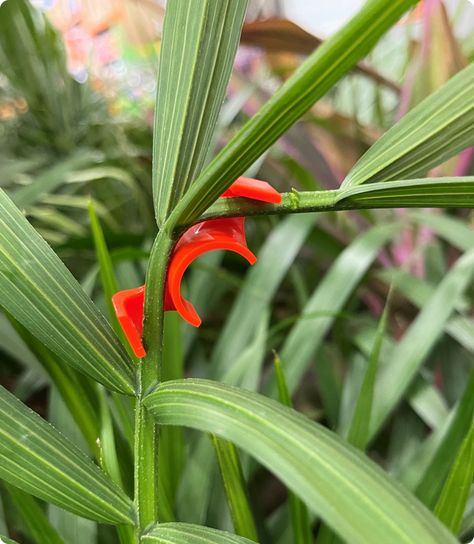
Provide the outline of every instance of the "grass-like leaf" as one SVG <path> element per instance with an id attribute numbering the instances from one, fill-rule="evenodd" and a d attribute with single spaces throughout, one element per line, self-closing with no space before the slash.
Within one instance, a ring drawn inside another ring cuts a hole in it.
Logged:
<path id="1" fill-rule="evenodd" d="M 311 527 L 306 506 L 294 493 L 289 492 L 288 500 L 290 508 L 291 520 L 294 540 L 294 544 L 311 544 L 313 541 Z M 280 358 L 275 352 L 274 359 L 274 364 L 275 372 L 278 388 L 280 402 L 287 407 L 293 408 Z"/>
<path id="2" fill-rule="evenodd" d="M 348 247 L 340 254 L 311 296 L 303 311 L 300 319 L 293 327 L 286 339 L 281 352 L 282 361 L 290 393 L 295 390 L 308 365 L 334 321 L 338 313 L 359 284 L 361 279 L 373 262 L 381 248 L 391 239 L 397 235 L 398 230 L 396 226 L 392 224 L 378 226 L 361 235 Z M 276 396 L 276 384 L 274 380 L 269 385 L 272 396 Z M 327 315 L 322 314 L 327 311 Z"/>
<path id="3" fill-rule="evenodd" d="M 471 426 L 471 428 L 461 446 L 447 478 L 435 508 L 435 514 L 454 534 L 458 534 L 461 524 L 464 511 L 469 497 L 473 479 L 474 479 L 474 420 Z"/>
<path id="4" fill-rule="evenodd" d="M 379 359 L 382 346 L 387 325 L 389 311 L 390 293 L 378 326 L 374 343 L 368 362 L 364 378 L 355 407 L 353 416 L 347 438 L 348 442 L 354 446 L 364 451 L 369 439 L 369 430 L 377 371 L 379 364 Z"/>
<path id="5" fill-rule="evenodd" d="M 186 523 L 164 523 L 155 526 L 151 531 L 142 536 L 140 542 L 144 544 L 254 544 L 254 541 L 226 532 L 198 525 Z"/>
<path id="6" fill-rule="evenodd" d="M 0 289 L 2 293 L 1 305 L 18 321 L 45 345 L 67 363 L 113 390 L 129 394 L 134 393 L 132 369 L 125 352 L 104 317 L 96 308 L 64 265 L 47 244 L 29 223 L 4 192 L 0 190 Z"/>
<path id="7" fill-rule="evenodd" d="M 275 474 L 315 512 L 344 538 L 356 544 L 396 544 L 417 542 L 446 544 L 456 542 L 452 534 L 417 500 L 366 457 L 340 440 L 336 435 L 291 409 L 263 396 L 207 380 L 182 380 L 164 383 L 144 399 L 145 404 L 160 424 L 183 425 L 218 434 L 249 453 Z"/>
<path id="8" fill-rule="evenodd" d="M 461 296 L 469 284 L 474 272 L 474 249 L 460 258 L 443 279 L 432 296 L 391 354 L 384 367 L 380 372 L 377 381 L 370 430 L 371 438 L 377 433 L 388 416 L 402 398 L 417 372 L 441 335 Z"/>
<path id="9" fill-rule="evenodd" d="M 337 201 L 337 209 L 343 209 L 346 205 L 348 209 L 410 207 L 459 207 L 463 208 L 474 207 L 474 177 L 452 177 L 448 178 L 431 178 L 381 182 L 362 186 L 349 187 L 338 192 Z M 450 140 L 446 139 L 446 146 L 449 147 Z M 397 178 L 403 173 L 397 172 Z M 417 171 L 409 174 L 421 173 Z M 398 179 L 392 177 L 388 179 Z"/>
<path id="10" fill-rule="evenodd" d="M 222 379 L 247 346 L 252 337 L 280 284 L 301 248 L 315 222 L 315 218 L 307 217 L 288 217 L 275 228 L 259 252 L 257 262 L 248 272 L 223 329 L 215 346 L 212 354 L 213 376 Z"/>
<path id="11" fill-rule="evenodd" d="M 64 544 L 64 542 L 49 521 L 44 511 L 32 496 L 12 486 L 8 485 L 6 487 L 14 505 L 25 525 L 29 535 L 34 541 L 43 544 Z"/>
<path id="12" fill-rule="evenodd" d="M 170 0 L 167 5 L 163 34 L 163 44 L 161 52 L 155 116 L 153 160 L 153 187 L 157 222 L 161 225 L 194 179 L 198 176 L 204 164 L 223 100 L 237 49 L 248 0 Z"/>
<path id="13" fill-rule="evenodd" d="M 412 110 L 382 136 L 356 164 L 344 181 L 342 187 L 348 187 L 370 182 L 404 179 L 422 174 L 467 147 L 474 144 L 474 64 L 470 64 Z"/>
<path id="14" fill-rule="evenodd" d="M 416 496 L 431 509 L 435 509 L 446 475 L 448 474 L 449 468 L 455 460 L 456 454 L 465 438 L 469 433 L 474 417 L 474 371 L 472 371 L 454 416 L 448 428 L 435 452 L 430 462 L 424 471 L 423 475 L 415 490 Z"/>
<path id="15" fill-rule="evenodd" d="M 107 523 L 132 523 L 132 503 L 115 484 L 74 445 L 38 415 L 23 404 L 4 388 L 0 388 L 0 411 L 2 415 L 0 422 L 0 478 L 33 495 L 86 518 Z"/>
<path id="16" fill-rule="evenodd" d="M 256 528 L 248 498 L 247 487 L 243 473 L 237 449 L 232 443 L 213 435 L 212 440 L 218 461 L 219 466 L 235 531 L 238 535 L 246 537 L 255 542 L 258 540 Z"/>

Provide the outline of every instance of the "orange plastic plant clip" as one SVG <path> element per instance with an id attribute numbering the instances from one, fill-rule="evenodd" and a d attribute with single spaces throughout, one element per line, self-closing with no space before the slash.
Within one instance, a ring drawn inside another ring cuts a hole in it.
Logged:
<path id="1" fill-rule="evenodd" d="M 191 263 L 201 255 L 214 250 L 230 250 L 242 256 L 252 265 L 257 261 L 255 255 L 248 249 L 245 236 L 245 218 L 241 217 L 207 220 L 192 226 L 181 236 L 172 253 L 168 270 L 165 291 L 165 310 L 176 310 L 187 322 L 196 327 L 201 324 L 201 320 L 192 303 L 181 296 L 181 282 L 185 272 Z M 118 292 L 112 298 L 117 317 L 136 356 L 140 358 L 146 355 L 142 342 L 144 298 L 145 292 L 145 286 Z M 241 197 L 271 203 L 281 203 L 281 195 L 275 189 L 265 182 L 249 178 L 241 177 L 228 189 L 223 193 L 222 197 Z"/>

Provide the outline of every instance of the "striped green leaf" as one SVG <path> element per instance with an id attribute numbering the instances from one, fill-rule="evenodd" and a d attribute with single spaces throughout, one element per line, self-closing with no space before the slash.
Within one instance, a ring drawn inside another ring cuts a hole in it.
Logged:
<path id="1" fill-rule="evenodd" d="M 142 536 L 140 542 L 144 544 L 251 544 L 254 542 L 245 538 L 226 532 L 197 525 L 186 523 L 164 523 L 155 526 L 151 531 Z"/>
<path id="2" fill-rule="evenodd" d="M 38 415 L 23 404 L 4 388 L 0 388 L 0 478 L 25 491 L 30 494 L 84 517 L 106 523 L 132 523 L 132 503 L 115 484 L 73 444 Z"/>
<path id="3" fill-rule="evenodd" d="M 34 542 L 41 544 L 64 544 L 64 542 L 49 521 L 44 511 L 39 504 L 37 500 L 30 495 L 12 486 L 7 485 L 6 487 L 14 505 L 26 527 L 28 533 Z"/>
<path id="4" fill-rule="evenodd" d="M 345 74 L 362 58 L 368 53 L 383 34 L 411 7 L 416 4 L 418 0 L 393 0 L 389 3 L 384 0 L 369 0 L 348 24 L 321 45 L 282 86 L 253 118 L 248 121 L 205 169 L 178 205 L 173 216 L 173 225 L 185 225 L 197 219 L 205 210 L 238 176 L 242 174 L 293 124 Z"/>
<path id="5" fill-rule="evenodd" d="M 0 305 L 46 346 L 59 356 L 63 362 L 67 363 L 113 390 L 129 394 L 134 393 L 132 369 L 125 352 L 104 317 L 96 308 L 64 265 L 47 244 L 29 223 L 4 192 L 0 190 L 0 290 L 2 294 Z"/>
<path id="6" fill-rule="evenodd" d="M 435 514 L 454 534 L 458 534 L 461 524 L 463 515 L 470 493 L 474 476 L 474 420 L 472 421 L 470 430 L 462 444 L 460 449 L 452 466 L 435 508 Z"/>
<path id="7" fill-rule="evenodd" d="M 462 397 L 457 407 L 453 418 L 451 421 L 430 462 L 424 470 L 421 478 L 414 492 L 419 499 L 431 509 L 435 508 L 450 466 L 454 463 L 457 453 L 465 438 L 469 433 L 474 417 L 474 372 L 473 370 L 467 383 Z"/>
<path id="8" fill-rule="evenodd" d="M 214 435 L 211 437 L 217 458 L 226 494 L 227 500 L 234 525 L 234 529 L 238 535 L 246 537 L 255 542 L 258 540 L 256 528 L 248 498 L 247 485 L 243 473 L 237 448 L 231 443 Z"/>
<path id="9" fill-rule="evenodd" d="M 154 133 L 153 158 L 153 188 L 157 223 L 161 225 L 192 182 L 200 173 L 207 155 L 234 61 L 248 0 L 170 0 L 167 5 L 160 58 Z"/>
<path id="10" fill-rule="evenodd" d="M 282 361 L 290 393 L 295 391 L 312 358 L 319 348 L 324 337 L 334 322 L 335 318 L 356 288 L 381 249 L 386 243 L 397 235 L 399 229 L 393 224 L 386 224 L 375 227 L 359 236 L 354 242 L 341 253 L 314 291 L 304 309 L 300 318 L 293 327 L 286 339 L 281 352 Z M 276 384 L 274 380 L 269 385 L 270 396 L 276 396 Z"/>
<path id="11" fill-rule="evenodd" d="M 356 544 L 411 544 L 415 542 L 447 544 L 457 542 L 452 534 L 420 503 L 408 492 L 361 453 L 343 442 L 333 433 L 291 409 L 263 396 L 207 380 L 192 379 L 164 383 L 144 399 L 144 403 L 161 424 L 186 426 L 213 433 L 233 442 L 254 457 L 277 476 L 316 513 L 345 539 Z"/>
<path id="12" fill-rule="evenodd" d="M 228 374 L 230 366 L 235 364 L 236 360 L 248 346 L 272 299 L 279 286 L 295 259 L 315 222 L 315 218 L 308 215 L 300 217 L 289 217 L 283 220 L 272 232 L 259 252 L 257 262 L 248 272 L 223 329 L 215 346 L 212 355 L 213 377 L 222 380 Z"/>
<path id="13" fill-rule="evenodd" d="M 390 294 L 378 326 L 373 346 L 368 360 L 367 367 L 355 407 L 353 416 L 347 438 L 348 442 L 354 446 L 364 451 L 367 445 L 369 437 L 369 428 L 372 410 L 375 385 L 380 355 L 388 320 Z"/>
<path id="14" fill-rule="evenodd" d="M 469 286 L 474 273 L 474 249 L 461 257 L 443 279 L 430 299 L 392 352 L 390 357 L 379 374 L 375 390 L 374 403 L 369 435 L 373 437 L 380 429 L 386 419 L 402 398 L 417 372 L 443 332 L 448 321 L 455 309 L 465 289 Z"/>
<path id="15" fill-rule="evenodd" d="M 360 186 L 349 187 L 338 191 L 336 208 L 341 209 L 388 208 L 401 207 L 458 207 L 463 208 L 474 207 L 474 177 L 452 177 L 448 178 L 430 178 L 383 182 Z M 398 178 L 401 173 L 397 173 Z"/>
<path id="16" fill-rule="evenodd" d="M 68 174 L 77 169 L 84 167 L 92 162 L 97 158 L 97 154 L 81 151 L 59 162 L 42 172 L 29 184 L 21 187 L 12 193 L 11 197 L 15 204 L 20 208 L 24 208 L 30 206 L 46 194 L 53 192 L 61 185 L 67 181 Z"/>
<path id="17" fill-rule="evenodd" d="M 422 174 L 467 147 L 474 144 L 474 64 L 470 64 L 411 111 L 382 136 L 356 164 L 343 182 L 342 187 L 356 186 L 368 182 L 384 181 L 396 179 L 404 179 Z"/>
<path id="18" fill-rule="evenodd" d="M 289 492 L 288 500 L 290 509 L 291 523 L 293 532 L 294 544 L 311 544 L 313 541 L 311 526 L 306 506 L 294 493 Z M 279 395 L 279 401 L 287 407 L 292 408 L 292 404 L 283 370 L 279 356 L 275 352 L 274 359 L 274 365 Z"/>

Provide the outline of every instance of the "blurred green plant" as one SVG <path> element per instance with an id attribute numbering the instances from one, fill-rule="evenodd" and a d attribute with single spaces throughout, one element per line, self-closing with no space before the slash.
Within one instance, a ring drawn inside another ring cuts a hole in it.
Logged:
<path id="1" fill-rule="evenodd" d="M 117 123 L 108 113 L 105 100 L 67 74 L 62 40 L 45 17 L 26 0 L 8 0 L 0 7 L 1 102 L 15 105 L 15 114 L 3 122 L 0 183 L 0 352 L 5 366 L 0 390 L 0 535 L 4 542 L 173 543 L 234 542 L 317 544 L 342 540 L 367 544 L 467 542 L 474 534 L 472 442 L 474 441 L 472 275 L 474 273 L 474 237 L 471 217 L 459 209 L 474 208 L 474 178 L 468 168 L 446 168 L 446 161 L 474 144 L 474 66 L 460 60 L 438 83 L 412 92 L 412 109 L 380 137 L 374 137 L 373 127 L 364 125 L 351 140 L 350 151 L 360 155 L 338 188 L 323 190 L 319 177 L 335 184 L 337 176 L 331 171 L 335 155 L 320 151 L 312 136 L 322 112 L 312 106 L 330 90 L 333 95 L 349 78 L 361 76 L 359 62 L 416 2 L 415 0 L 369 0 L 347 25 L 318 47 L 251 118 L 241 109 L 251 97 L 266 93 L 247 84 L 221 108 L 238 45 L 248 0 L 168 0 L 162 42 L 153 138 L 153 169 L 150 169 L 151 138 L 131 122 Z M 242 279 L 239 263 L 220 254 L 208 254 L 193 269 L 186 287 L 209 324 L 198 332 L 182 326 L 178 315 L 164 312 L 163 293 L 170 253 L 183 230 L 199 220 L 230 216 L 263 216 L 251 223 L 253 244 L 261 244 L 258 263 Z M 131 354 L 109 300 L 116 289 L 137 286 L 146 275 L 144 338 L 148 356 L 138 361 Z M 239 199 L 216 199 L 240 174 L 265 171 L 275 176 L 278 184 L 288 176 L 303 190 L 283 192 L 281 205 L 256 205 Z M 398 265 L 389 248 L 402 235 L 418 232 L 426 237 L 409 254 L 425 266 L 421 275 L 409 259 Z M 341 145 L 341 127 L 361 125 L 353 118 L 330 112 L 334 121 L 319 129 Z M 411 212 L 399 221 L 388 211 L 374 212 L 373 208 L 450 207 L 450 214 Z M 445 12 L 434 11 L 424 24 L 443 20 L 441 35 L 455 39 Z M 387 79 L 362 65 L 362 77 L 387 88 Z M 373 121 L 379 133 L 386 123 L 383 99 Z M 231 138 L 212 159 L 218 134 Z M 271 347 L 281 353 L 274 367 L 266 365 Z M 54 244 L 74 276 L 42 238 Z M 49 404 L 49 424 L 36 413 Z M 297 214 L 278 222 L 267 215 Z M 431 170 L 442 164 L 442 178 Z M 358 76 L 345 76 L 358 65 Z M 42 396 L 46 384 L 50 400 Z"/>

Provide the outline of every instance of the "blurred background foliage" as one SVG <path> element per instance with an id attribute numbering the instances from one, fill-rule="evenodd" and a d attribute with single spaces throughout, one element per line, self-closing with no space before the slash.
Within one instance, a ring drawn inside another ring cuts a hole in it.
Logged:
<path id="1" fill-rule="evenodd" d="M 441 484 L 446 479 L 450 446 L 455 455 L 474 410 L 458 400 L 473 397 L 474 339 L 473 284 L 456 301 L 444 281 L 461 255 L 474 247 L 474 213 L 470 210 L 379 210 L 248 220 L 248 242 L 260 259 L 252 269 L 235 256 L 212 253 L 198 260 L 186 278 L 186 289 L 204 320 L 201 329 L 192 328 L 167 315 L 167 356 L 173 359 L 174 378 L 184 375 L 209 377 L 276 396 L 272 349 L 286 362 L 288 384 L 296 408 L 346 437 L 375 340 L 383 334 L 378 359 L 381 367 L 397 364 L 394 358 L 401 354 L 408 362 L 413 381 L 401 404 L 369 447 L 369 455 L 428 503 L 440 492 L 426 489 L 430 474 L 438 473 Z M 0 6 L 0 183 L 106 313 L 106 306 L 88 211 L 92 204 L 102 226 L 120 289 L 143 284 L 149 248 L 156 233 L 151 192 L 152 112 L 164 6 L 152 0 L 30 2 L 26 0 L 8 0 Z M 373 53 L 318 103 L 248 172 L 283 191 L 335 189 L 364 151 L 398 119 L 474 59 L 474 6 L 466 0 L 425 0 L 379 42 Z M 314 33 L 319 23 L 308 15 L 305 28 L 288 18 L 301 2 L 251 1 L 231 82 L 209 158 L 325 38 Z M 164 482 L 167 501 L 161 516 L 229 528 L 231 524 L 211 444 L 206 438 L 187 431 L 185 442 L 177 432 L 171 452 L 163 452 L 163 462 L 172 476 Z M 86 449 L 77 426 L 31 338 L 0 314 L 0 382 Z M 260 534 L 273 543 L 290 543 L 286 490 L 268 473 L 243 457 Z M 48 517 L 66 542 L 114 542 L 109 529 L 48 506 Z M 18 496 L 3 489 L 0 524 L 8 523 L 11 535 L 25 543 L 31 531 L 23 517 Z M 428 174 L 433 176 L 474 175 L 474 151 L 471 147 Z M 474 538 L 474 496 L 473 491 L 460 529 L 463 542 Z M 118 441 L 126 452 L 127 432 L 115 408 L 112 413 Z M 378 327 L 391 285 L 393 291 L 384 330 Z M 454 306 L 453 316 L 446 322 L 432 308 Z M 455 418 L 462 405 L 465 418 Z"/>

